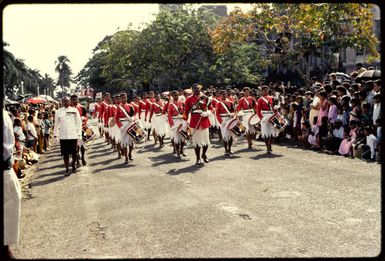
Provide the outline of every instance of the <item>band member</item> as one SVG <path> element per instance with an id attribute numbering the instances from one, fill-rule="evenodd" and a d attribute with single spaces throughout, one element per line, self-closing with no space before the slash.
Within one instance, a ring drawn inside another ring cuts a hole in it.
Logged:
<path id="1" fill-rule="evenodd" d="M 143 128 L 146 130 L 150 129 L 149 128 L 149 127 L 146 120 L 146 112 L 148 108 L 146 107 L 148 106 L 146 100 L 147 102 L 147 94 L 146 92 L 142 94 L 142 98 L 139 102 L 139 122 L 142 128 Z"/>
<path id="2" fill-rule="evenodd" d="M 72 172 L 75 173 L 76 171 L 75 163 L 77 159 L 76 146 L 78 141 L 82 140 L 82 125 L 80 115 L 77 109 L 70 106 L 70 101 L 68 97 L 65 97 L 62 99 L 63 107 L 57 110 L 55 114 L 54 134 L 54 138 L 60 140 L 61 153 L 64 158 L 64 162 L 66 170 L 65 176 L 69 176 L 69 155 L 72 155 Z"/>
<path id="3" fill-rule="evenodd" d="M 150 115 L 152 107 L 153 102 L 155 102 L 154 93 L 155 92 L 151 91 L 149 92 L 149 96 L 146 100 L 146 104 L 147 106 L 145 114 L 145 122 L 147 122 L 147 131 L 148 131 L 147 135 L 147 139 L 150 140 L 150 136 L 152 128 L 151 126 L 150 119 L 151 121 Z M 156 145 L 157 141 L 156 136 L 153 131 L 154 141 L 155 139 L 154 145 Z"/>
<path id="4" fill-rule="evenodd" d="M 82 129 L 82 140 L 78 143 L 76 147 L 77 155 L 76 167 L 79 168 L 80 166 L 80 159 L 79 150 L 81 153 L 82 165 L 84 166 L 86 165 L 85 156 L 85 150 L 83 138 L 85 135 L 83 128 Z M 71 107 L 73 107 L 77 109 L 81 118 L 82 124 L 83 127 L 83 123 L 87 118 L 86 113 L 86 109 L 82 105 L 78 103 L 78 96 L 74 94 L 75 95 L 71 95 Z"/>
<path id="5" fill-rule="evenodd" d="M 102 137 L 104 136 L 103 127 L 101 112 L 102 108 L 102 99 L 99 98 L 96 104 L 95 109 L 96 115 L 95 115 L 98 121 L 98 126 L 100 137 Z"/>
<path id="6" fill-rule="evenodd" d="M 187 122 L 189 114 L 191 113 L 191 116 L 189 124 L 192 130 L 192 143 L 195 151 L 196 157 L 196 165 L 201 165 L 200 149 L 203 148 L 202 154 L 202 158 L 207 164 L 209 161 L 206 154 L 210 143 L 209 136 L 209 132 L 210 122 L 208 116 L 213 112 L 209 111 L 212 109 L 211 105 L 208 100 L 208 98 L 201 93 L 199 84 L 194 84 L 192 87 L 193 94 L 189 96 L 186 100 L 185 105 L 185 109 L 183 115 L 183 130 L 186 131 L 187 129 Z"/>
<path id="7" fill-rule="evenodd" d="M 111 104 L 109 105 L 108 114 L 108 120 L 109 132 L 109 136 L 111 143 L 111 148 L 114 152 L 117 148 L 116 143 L 116 132 L 117 130 L 115 126 L 116 125 L 115 122 L 114 116 L 116 112 L 118 106 L 120 102 L 120 96 L 118 95 L 114 95 L 113 98 L 113 104 Z M 119 150 L 118 153 L 119 154 L 120 154 Z"/>
<path id="8" fill-rule="evenodd" d="M 133 95 L 132 102 L 131 100 L 130 104 L 134 109 L 134 120 L 140 119 L 139 118 L 139 97 L 135 95 L 134 97 Z"/>
<path id="9" fill-rule="evenodd" d="M 250 88 L 248 87 L 244 87 L 243 90 L 243 97 L 239 99 L 239 102 L 236 110 L 238 112 L 242 111 L 243 121 L 244 126 L 245 124 L 246 130 L 246 136 L 248 143 L 248 148 L 251 149 L 252 147 L 252 138 L 256 131 L 254 126 L 249 125 L 249 120 L 251 116 L 255 113 L 256 107 L 256 101 L 254 97 L 250 96 Z"/>
<path id="10" fill-rule="evenodd" d="M 168 114 L 168 121 L 170 125 L 170 138 L 174 148 L 175 154 L 176 152 L 176 157 L 180 159 L 181 158 L 181 154 L 185 157 L 187 156 L 186 155 L 183 150 L 185 144 L 185 140 L 183 136 L 179 133 L 179 128 L 182 124 L 182 121 L 184 109 L 184 104 L 182 100 L 179 100 L 179 96 L 178 91 L 173 91 L 172 93 L 171 102 L 169 103 L 167 116 Z"/>
<path id="11" fill-rule="evenodd" d="M 272 139 L 278 135 L 277 131 L 271 122 L 269 121 L 270 117 L 274 115 L 273 106 L 273 97 L 268 95 L 269 94 L 269 90 L 267 86 L 262 86 L 262 93 L 260 98 L 258 99 L 257 104 L 256 112 L 259 117 L 260 117 L 261 121 L 261 127 L 262 139 L 263 137 L 267 148 L 267 153 L 270 154 L 272 150 Z"/>
<path id="12" fill-rule="evenodd" d="M 228 128 L 229 122 L 233 119 L 235 107 L 233 102 L 226 97 L 226 92 L 227 91 L 223 90 L 220 92 L 223 100 L 217 103 L 216 112 L 216 117 L 219 123 L 225 150 L 225 155 L 228 156 L 233 154 L 232 150 L 231 152 L 231 147 L 236 138 L 236 135 Z"/>
<path id="13" fill-rule="evenodd" d="M 106 140 L 108 145 L 109 144 L 108 137 L 107 127 L 106 116 L 107 116 L 106 112 L 108 105 L 108 100 L 110 99 L 110 95 L 108 92 L 104 94 L 103 100 L 101 104 L 100 112 L 99 117 L 100 117 L 99 120 L 102 125 L 102 131 L 105 136 L 105 142 Z"/>
<path id="14" fill-rule="evenodd" d="M 125 163 L 128 163 L 128 159 L 133 161 L 132 155 L 132 151 L 134 146 L 134 142 L 133 138 L 129 135 L 127 131 L 130 126 L 134 121 L 133 119 L 134 113 L 134 109 L 131 105 L 127 103 L 127 94 L 125 93 L 120 94 L 121 102 L 118 106 L 115 115 L 115 122 L 119 128 L 121 133 L 121 145 L 123 154 L 125 157 Z M 129 148 L 128 152 L 128 156 L 127 153 L 127 147 Z"/>
<path id="15" fill-rule="evenodd" d="M 164 105 L 164 101 L 160 99 L 160 96 L 158 92 L 155 96 L 155 100 L 152 104 L 150 115 L 150 119 L 151 127 L 154 131 L 154 138 L 160 142 L 159 148 L 163 148 L 164 146 L 164 139 L 166 135 L 167 130 L 166 127 L 166 122 L 162 114 L 163 109 Z"/>
<path id="16" fill-rule="evenodd" d="M 173 101 L 171 94 L 173 92 L 168 92 L 167 96 L 164 97 L 164 101 L 165 101 L 162 111 L 162 115 L 163 119 L 166 123 L 166 134 L 168 133 L 171 138 L 172 135 L 170 125 L 168 118 L 168 111 L 170 103 L 174 102 Z M 173 147 L 173 154 L 175 154 L 176 153 L 173 139 L 170 138 L 171 143 L 170 146 Z"/>

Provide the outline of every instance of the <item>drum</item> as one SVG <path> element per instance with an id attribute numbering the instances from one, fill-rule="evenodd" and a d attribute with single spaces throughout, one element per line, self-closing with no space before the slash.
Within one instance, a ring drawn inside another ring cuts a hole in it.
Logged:
<path id="1" fill-rule="evenodd" d="M 94 133 L 94 131 L 86 124 L 82 126 L 83 134 L 82 132 L 83 136 L 83 141 L 86 142 L 90 141 L 91 140 L 95 137 L 96 133 Z"/>
<path id="2" fill-rule="evenodd" d="M 282 115 L 278 113 L 273 114 L 268 120 L 269 122 L 273 124 L 273 126 L 277 129 L 278 133 L 282 132 L 285 128 L 287 125 L 287 123 Z"/>
<path id="3" fill-rule="evenodd" d="M 139 143 L 141 141 L 146 137 L 145 131 L 141 128 L 138 122 L 135 122 L 131 124 L 131 125 L 127 130 L 128 135 L 133 139 L 134 139 L 135 143 Z"/>
<path id="4" fill-rule="evenodd" d="M 259 128 L 261 120 L 257 114 L 257 113 L 253 114 L 249 119 L 248 124 L 251 126 L 255 126 L 253 127 Z"/>
<path id="5" fill-rule="evenodd" d="M 186 130 L 185 132 L 182 128 L 183 125 L 181 124 L 178 128 L 178 132 L 182 137 L 186 139 L 186 141 L 190 141 L 192 138 L 192 132 L 190 127 L 188 125 Z"/>
<path id="6" fill-rule="evenodd" d="M 235 135 L 239 136 L 243 136 L 246 132 L 246 128 L 240 120 L 236 119 L 231 119 L 228 125 L 228 130 L 232 131 Z"/>

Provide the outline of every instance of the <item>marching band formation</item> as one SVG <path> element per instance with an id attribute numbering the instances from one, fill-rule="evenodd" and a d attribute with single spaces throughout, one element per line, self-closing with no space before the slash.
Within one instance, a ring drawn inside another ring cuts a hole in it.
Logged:
<path id="1" fill-rule="evenodd" d="M 190 89 L 186 89 L 183 96 L 177 91 L 171 91 L 161 98 L 160 94 L 151 91 L 143 94 L 141 98 L 135 96 L 131 101 L 127 101 L 127 93 L 121 93 L 112 97 L 108 92 L 103 95 L 103 100 L 99 99 L 95 105 L 93 117 L 98 119 L 98 125 L 100 136 L 104 136 L 107 143 L 111 145 L 111 149 L 117 152 L 119 158 L 125 156 L 125 163 L 133 160 L 132 152 L 136 144 L 151 140 L 152 133 L 155 146 L 159 141 L 159 148 L 164 147 L 164 140 L 167 135 L 170 139 L 173 149 L 173 153 L 178 158 L 186 157 L 184 150 L 186 143 L 191 144 L 195 151 L 197 165 L 209 162 L 207 151 L 214 133 L 217 133 L 224 146 L 226 156 L 230 156 L 234 153 L 231 148 L 240 136 L 245 136 L 248 143 L 248 148 L 252 150 L 252 141 L 258 134 L 264 139 L 268 153 L 272 152 L 272 140 L 287 126 L 284 119 L 275 108 L 273 103 L 274 99 L 269 94 L 269 86 L 262 86 L 262 92 L 258 100 L 250 94 L 250 87 L 243 87 L 243 96 L 239 99 L 231 95 L 231 89 L 221 90 L 214 93 L 201 91 L 202 85 L 194 84 Z M 78 109 L 83 121 L 83 140 L 90 140 L 95 135 L 86 122 L 85 111 Z M 83 166 L 85 163 L 83 149 L 82 154 Z"/>

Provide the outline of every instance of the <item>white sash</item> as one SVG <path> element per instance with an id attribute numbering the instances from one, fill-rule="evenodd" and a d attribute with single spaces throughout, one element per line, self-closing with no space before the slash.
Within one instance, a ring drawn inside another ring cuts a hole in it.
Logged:
<path id="1" fill-rule="evenodd" d="M 226 111 L 229 115 L 230 117 L 231 115 L 231 114 L 226 105 L 221 101 L 222 102 L 220 102 L 222 106 Z"/>
<path id="2" fill-rule="evenodd" d="M 268 100 L 262 96 L 261 99 L 265 101 L 267 104 L 270 110 L 272 110 L 272 108 Z"/>
<path id="3" fill-rule="evenodd" d="M 126 111 L 120 104 L 119 107 L 125 115 L 127 119 L 128 117 L 129 121 L 131 118 Z"/>

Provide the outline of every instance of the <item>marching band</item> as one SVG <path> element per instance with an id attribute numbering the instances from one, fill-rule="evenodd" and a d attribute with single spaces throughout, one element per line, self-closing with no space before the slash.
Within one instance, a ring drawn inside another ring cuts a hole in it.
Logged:
<path id="1" fill-rule="evenodd" d="M 242 92 L 242 97 L 233 96 L 231 87 L 219 91 L 211 90 L 205 92 L 201 90 L 202 86 L 194 83 L 191 88 L 186 90 L 182 93 L 175 91 L 168 92 L 161 95 L 152 91 L 148 93 L 143 93 L 141 97 L 135 95 L 129 103 L 127 99 L 127 94 L 123 93 L 112 97 L 113 105 L 109 93 L 104 94 L 103 101 L 97 100 L 93 117 L 98 119 L 100 137 L 105 136 L 105 140 L 118 155 L 118 158 L 125 156 L 125 163 L 133 160 L 132 153 L 135 145 L 150 140 L 151 132 L 154 138 L 154 146 L 159 140 L 159 148 L 164 148 L 164 140 L 167 135 L 170 139 L 174 155 L 180 159 L 187 156 L 184 150 L 186 144 L 191 144 L 194 149 L 196 157 L 196 165 L 210 162 L 207 153 L 213 133 L 217 133 L 225 149 L 225 156 L 233 155 L 232 147 L 239 137 L 245 136 L 248 144 L 248 149 L 252 149 L 252 140 L 258 134 L 264 139 L 268 154 L 272 153 L 272 140 L 287 126 L 285 120 L 274 105 L 274 98 L 269 95 L 269 86 L 262 86 L 262 92 L 259 98 L 251 95 L 249 87 L 243 87 Z"/>

